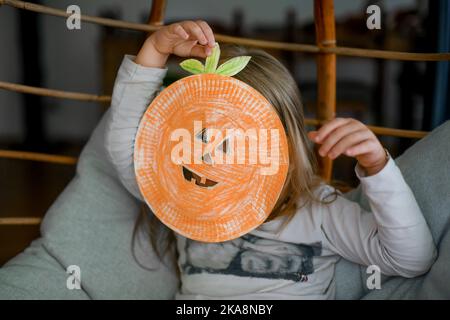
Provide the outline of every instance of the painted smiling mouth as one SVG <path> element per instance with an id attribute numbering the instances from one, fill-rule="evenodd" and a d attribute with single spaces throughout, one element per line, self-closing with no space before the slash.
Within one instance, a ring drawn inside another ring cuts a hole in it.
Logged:
<path id="1" fill-rule="evenodd" d="M 210 188 L 216 185 L 218 183 L 214 181 L 198 175 L 190 170 L 183 166 L 182 167 L 183 175 L 186 181 L 190 182 L 190 181 L 194 180 L 196 185 L 202 187 L 206 188 Z"/>

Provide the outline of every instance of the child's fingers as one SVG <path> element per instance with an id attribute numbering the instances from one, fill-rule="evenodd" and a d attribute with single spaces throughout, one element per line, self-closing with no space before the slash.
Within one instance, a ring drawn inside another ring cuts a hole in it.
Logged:
<path id="1" fill-rule="evenodd" d="M 198 21 L 197 20 L 197 25 L 199 25 L 207 39 L 208 45 L 211 48 L 215 46 L 215 39 L 214 34 L 210 26 L 204 21 L 200 21 L 202 20 Z"/>
<path id="2" fill-rule="evenodd" d="M 367 139 L 347 149 L 345 153 L 348 156 L 354 157 L 372 152 L 376 147 L 377 142 L 372 139 Z"/>
<path id="3" fill-rule="evenodd" d="M 206 45 L 208 42 L 202 30 L 199 25 L 192 21 L 187 21 L 182 24 L 184 29 L 188 32 L 193 39 L 198 40 L 199 44 L 204 45 Z"/>
<path id="4" fill-rule="evenodd" d="M 172 32 L 177 35 L 183 39 L 187 39 L 189 38 L 189 34 L 186 31 L 182 26 L 183 25 L 178 24 L 174 24 L 172 28 Z"/>
<path id="5" fill-rule="evenodd" d="M 191 51 L 190 55 L 193 56 L 204 58 L 205 58 L 210 54 L 211 50 L 210 48 L 203 46 L 199 45 L 195 45 L 191 50 Z M 207 50 L 209 49 L 209 51 Z"/>
<path id="6" fill-rule="evenodd" d="M 318 132 L 316 137 L 315 138 L 315 142 L 317 143 L 321 143 L 323 139 L 331 133 L 334 129 L 351 121 L 351 119 L 340 118 L 336 118 L 323 125 L 317 132 Z"/>
<path id="7" fill-rule="evenodd" d="M 367 129 L 360 126 L 358 122 L 354 121 L 347 122 L 343 122 L 343 124 L 337 127 L 332 131 L 324 138 L 321 141 L 322 145 L 319 149 L 319 154 L 323 156 L 327 155 L 332 148 L 341 140 L 345 137 L 363 129 L 363 130 L 367 131 Z M 320 135 L 320 129 L 319 132 Z"/>
<path id="8" fill-rule="evenodd" d="M 341 139 L 334 145 L 332 147 L 327 154 L 329 158 L 334 159 L 338 157 L 340 155 L 345 152 L 350 148 L 370 138 L 371 136 L 369 131 L 367 130 L 359 130 L 345 136 Z"/>

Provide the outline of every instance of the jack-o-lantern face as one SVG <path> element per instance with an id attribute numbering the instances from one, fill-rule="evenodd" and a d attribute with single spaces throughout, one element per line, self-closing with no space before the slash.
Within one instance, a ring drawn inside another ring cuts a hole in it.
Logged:
<path id="1" fill-rule="evenodd" d="M 169 227 L 182 235 L 192 239 L 207 242 L 218 242 L 236 238 L 254 229 L 267 218 L 274 206 L 284 185 L 288 168 L 288 149 L 284 128 L 273 107 L 261 94 L 246 84 L 234 78 L 215 74 L 200 74 L 181 79 L 162 91 L 152 102 L 141 120 L 135 144 L 135 170 L 140 190 L 147 203 L 158 218 Z"/>

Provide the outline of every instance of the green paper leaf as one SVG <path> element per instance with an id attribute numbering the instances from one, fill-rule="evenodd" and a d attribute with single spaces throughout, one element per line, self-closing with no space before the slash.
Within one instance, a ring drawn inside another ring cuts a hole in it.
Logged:
<path id="1" fill-rule="evenodd" d="M 212 50 L 212 51 L 211 55 L 206 58 L 205 65 L 205 73 L 215 73 L 219 61 L 220 53 L 220 48 L 218 43 L 217 42 Z"/>
<path id="2" fill-rule="evenodd" d="M 180 63 L 180 66 L 185 70 L 193 74 L 198 74 L 203 73 L 205 68 L 204 67 L 202 63 L 198 60 L 194 59 L 187 59 Z"/>
<path id="3" fill-rule="evenodd" d="M 231 76 L 235 75 L 241 71 L 247 65 L 251 58 L 251 56 L 243 56 L 235 57 L 227 61 L 218 67 L 217 68 L 219 60 L 221 51 L 218 43 L 216 43 L 214 47 L 210 56 L 206 58 L 205 65 L 204 65 L 199 61 L 195 59 L 188 59 L 180 63 L 180 66 L 185 70 L 193 74 L 197 74 L 208 73 L 218 74 L 226 76 Z"/>
<path id="4" fill-rule="evenodd" d="M 215 73 L 226 76 L 231 76 L 235 75 L 241 71 L 247 65 L 251 58 L 251 56 L 238 56 L 240 57 L 235 57 L 227 61 L 217 68 L 216 72 Z"/>

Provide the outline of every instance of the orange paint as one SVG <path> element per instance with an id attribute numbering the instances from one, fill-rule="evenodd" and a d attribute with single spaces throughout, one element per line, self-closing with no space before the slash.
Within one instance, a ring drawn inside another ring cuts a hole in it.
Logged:
<path id="1" fill-rule="evenodd" d="M 214 74 L 200 74 L 184 78 L 174 83 L 160 93 L 152 102 L 142 118 L 136 138 L 134 157 L 136 177 L 143 197 L 157 217 L 170 228 L 182 235 L 191 239 L 207 242 L 218 242 L 234 239 L 247 233 L 265 221 L 270 214 L 284 185 L 288 168 L 288 148 L 284 128 L 275 110 L 265 98 L 257 91 L 243 82 L 231 77 Z M 237 153 L 232 145 L 223 146 L 224 140 L 232 138 L 226 136 L 226 129 L 240 129 L 244 132 L 252 128 L 257 132 L 275 129 L 279 131 L 278 168 L 276 174 L 264 175 L 261 170 L 269 166 L 259 161 L 255 164 L 250 164 L 251 155 L 259 158 L 267 154 L 254 155 L 250 152 L 269 152 L 272 140 L 269 133 L 268 149 L 251 150 L 245 153 L 245 163 L 212 163 L 209 158 L 202 162 L 201 158 L 210 153 L 196 152 L 195 143 L 200 143 L 204 150 L 214 150 L 214 156 Z M 181 164 L 172 161 L 171 154 L 179 142 L 173 140 L 172 133 L 178 129 L 184 129 L 191 134 L 191 163 Z M 201 141 L 202 133 L 194 130 L 195 121 L 201 121 L 202 127 L 208 129 L 220 129 L 223 134 L 222 138 L 215 141 Z"/>

